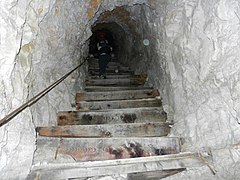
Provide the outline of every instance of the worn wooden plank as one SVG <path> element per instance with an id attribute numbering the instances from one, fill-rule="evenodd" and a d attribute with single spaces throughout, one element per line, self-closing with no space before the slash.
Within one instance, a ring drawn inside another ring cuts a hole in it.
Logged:
<path id="1" fill-rule="evenodd" d="M 199 153 L 180 153 L 182 154 L 177 154 L 158 156 L 147 157 L 143 157 L 127 159 L 123 159 L 102 161 L 81 162 L 56 164 L 54 163 L 33 166 L 33 168 L 28 179 L 33 179 L 37 178 L 42 179 L 46 179 L 51 178 L 52 180 L 72 178 L 88 177 L 97 176 L 102 176 L 118 174 L 122 174 L 142 172 L 146 172 L 170 170 L 176 170 L 186 168 L 191 168 L 204 166 L 205 164 L 200 157 Z"/>
<path id="2" fill-rule="evenodd" d="M 129 78 L 133 76 L 134 75 L 129 74 L 121 75 L 116 74 L 112 75 L 108 75 L 107 78 L 108 79 L 116 79 Z M 90 75 L 86 78 L 89 79 L 99 79 L 99 76 L 98 75 L 94 75 L 90 76 Z"/>
<path id="3" fill-rule="evenodd" d="M 141 90 L 125 90 L 119 91 L 101 92 L 80 92 L 76 93 L 76 98 L 75 96 L 76 102 L 83 101 L 87 101 L 110 100 L 116 100 L 133 99 L 150 98 L 154 97 L 159 96 L 159 93 L 157 89 L 145 89 Z"/>
<path id="4" fill-rule="evenodd" d="M 128 78 L 132 79 L 136 78 L 140 79 L 138 78 L 142 78 L 146 79 L 147 77 L 148 76 L 143 74 L 139 75 L 135 75 L 127 74 L 120 75 L 116 73 L 117 74 L 109 75 L 108 74 L 107 79 L 121 79 Z M 89 74 L 88 79 L 99 79 L 99 76 L 95 75 L 90 75 Z"/>
<path id="5" fill-rule="evenodd" d="M 106 70 L 110 70 L 115 72 L 115 70 L 126 71 L 132 71 L 131 68 L 125 66 L 113 65 L 108 65 L 106 69 Z M 91 64 L 91 66 L 90 64 L 88 68 L 89 70 L 90 71 L 99 71 L 99 66 L 95 64 Z"/>
<path id="6" fill-rule="evenodd" d="M 118 71 L 117 71 L 114 69 L 112 69 L 106 68 L 106 73 L 121 73 L 119 74 L 124 73 L 134 74 L 134 71 L 129 69 L 118 69 Z M 90 74 L 97 72 L 99 72 L 99 69 L 97 68 L 89 68 L 88 71 Z"/>
<path id="7" fill-rule="evenodd" d="M 108 66 L 113 67 L 111 66 L 116 67 L 120 66 L 123 67 L 128 67 L 128 66 L 123 64 L 119 62 L 110 61 L 108 64 Z M 94 66 L 98 67 L 99 64 L 98 61 L 93 62 L 93 61 L 89 63 L 88 62 L 88 66 Z"/>
<path id="8" fill-rule="evenodd" d="M 76 125 L 66 126 L 44 127 L 38 127 L 37 130 L 40 136 L 57 137 L 151 137 L 158 136 L 156 137 L 165 136 L 170 132 L 169 124 L 165 123 L 129 123 L 127 124 L 119 124 L 91 125 L 86 125 L 82 126 Z"/>
<path id="9" fill-rule="evenodd" d="M 125 65 L 119 62 L 113 61 L 111 61 L 107 64 L 110 66 L 125 66 Z M 95 64 L 96 65 L 98 65 L 98 60 L 96 59 L 97 60 L 92 60 L 87 63 L 90 65 L 94 64 L 93 65 Z"/>
<path id="10" fill-rule="evenodd" d="M 87 86 L 91 85 L 89 86 L 95 85 L 99 86 L 114 85 L 122 86 L 135 85 L 142 85 L 146 82 L 146 78 L 129 78 L 115 79 L 111 79 L 107 78 L 105 79 L 89 79 L 85 81 L 86 86 Z"/>
<path id="11" fill-rule="evenodd" d="M 38 158 L 35 163 L 44 161 L 49 162 L 53 162 L 53 161 L 57 163 L 62 162 L 69 162 L 69 158 L 75 161 L 95 161 L 115 159 L 120 159 L 141 157 L 145 157 L 158 155 L 173 154 L 179 153 L 180 149 L 179 138 L 171 137 L 127 137 L 129 138 L 121 137 L 114 137 L 110 138 L 66 138 L 62 139 L 56 138 L 38 138 L 37 143 L 37 150 Z M 52 155 L 51 150 L 52 151 L 58 154 L 53 156 Z"/>
<path id="12" fill-rule="evenodd" d="M 149 87 L 137 86 L 86 86 L 85 89 L 85 91 L 92 92 L 97 92 L 112 91 L 127 90 L 136 90 L 145 89 L 149 89 Z"/>
<path id="13" fill-rule="evenodd" d="M 84 112 L 74 111 L 68 111 L 58 112 L 57 117 L 58 126 L 59 125 L 81 125 L 96 124 L 100 124 L 129 123 L 133 123 L 154 122 L 165 122 L 167 118 L 166 114 L 163 110 L 162 107 L 146 107 L 145 108 L 141 108 L 119 109 L 111 109 L 103 111 Z"/>
<path id="14" fill-rule="evenodd" d="M 123 100 L 105 101 L 95 101 L 89 102 L 85 101 L 77 102 L 76 105 L 76 109 L 79 110 L 93 110 L 112 109 L 116 109 L 127 108 L 146 107 L 156 107 L 161 106 L 161 100 L 156 98 L 147 98 L 149 99 L 145 99 L 127 100 Z"/>
<path id="15" fill-rule="evenodd" d="M 165 178 L 172 175 L 176 174 L 185 170 L 187 169 L 185 168 L 180 168 L 178 169 L 165 170 L 159 171 L 142 172 L 140 173 L 129 173 L 127 179 L 130 180 L 157 180 Z"/>
<path id="16" fill-rule="evenodd" d="M 115 73 L 117 72 L 108 72 L 107 70 L 106 74 L 107 76 L 110 75 L 132 75 L 135 73 L 133 71 L 127 72 L 120 72 L 122 71 Z M 90 76 L 93 75 L 99 75 L 99 72 L 97 71 L 90 71 L 88 72 Z"/>

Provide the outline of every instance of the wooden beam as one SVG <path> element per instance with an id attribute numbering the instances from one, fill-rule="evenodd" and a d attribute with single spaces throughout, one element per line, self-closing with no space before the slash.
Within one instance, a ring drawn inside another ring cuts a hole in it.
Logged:
<path id="1" fill-rule="evenodd" d="M 173 169 L 169 170 L 155 171 L 146 172 L 136 173 L 132 173 L 128 174 L 128 175 L 127 179 L 130 180 L 157 180 L 165 178 L 172 175 L 176 174 L 185 170 L 187 169 L 185 168 L 182 168 L 178 169 Z"/>
<path id="2" fill-rule="evenodd" d="M 83 101 L 87 101 L 110 100 L 120 100 L 133 99 L 150 98 L 154 97 L 159 96 L 158 90 L 156 89 L 145 89 L 141 90 L 125 90 L 119 91 L 101 92 L 80 92 L 76 93 L 76 98 L 75 96 L 76 102 Z"/>
<path id="3" fill-rule="evenodd" d="M 111 61 L 107 64 L 110 66 L 125 66 L 119 62 Z M 89 65 L 94 64 L 98 65 L 98 59 L 94 59 L 96 60 L 92 60 L 88 62 Z"/>
<path id="4" fill-rule="evenodd" d="M 109 75 L 108 74 L 107 79 L 118 79 L 129 78 L 133 76 L 129 74 L 121 75 L 116 74 L 114 75 Z M 99 76 L 97 75 L 91 75 L 93 76 L 88 76 L 87 79 L 99 79 Z"/>
<path id="5" fill-rule="evenodd" d="M 118 72 L 118 73 L 111 71 L 113 72 L 109 71 L 111 72 L 106 72 L 107 77 L 109 75 L 132 75 L 135 73 L 133 71 L 127 72 Z M 97 71 L 89 71 L 89 73 L 88 71 L 89 75 L 99 75 L 99 72 Z"/>
<path id="6" fill-rule="evenodd" d="M 113 71 L 114 72 L 116 70 L 128 72 L 126 71 L 133 71 L 128 67 L 124 66 L 112 65 L 108 65 L 106 69 L 107 70 Z M 99 71 L 99 67 L 97 63 L 97 65 L 95 64 L 92 65 L 92 64 L 87 68 L 91 71 Z"/>
<path id="7" fill-rule="evenodd" d="M 54 161 L 58 163 L 63 162 L 69 159 L 74 159 L 74 161 L 94 161 L 116 159 L 134 158 L 141 157 L 145 157 L 159 155 L 171 154 L 175 154 L 180 152 L 180 144 L 179 138 L 173 137 L 124 137 L 102 138 L 65 138 L 60 140 L 59 138 L 46 138 L 42 137 L 37 140 L 37 153 L 39 158 L 38 161 L 41 162 L 45 161 L 50 162 Z M 57 152 L 56 156 L 51 156 L 51 150 Z"/>
<path id="8" fill-rule="evenodd" d="M 88 102 L 84 101 L 76 103 L 76 109 L 78 110 L 82 109 L 83 110 L 93 110 L 112 109 L 116 109 L 127 108 L 146 107 L 157 107 L 161 106 L 161 100 L 156 98 L 147 98 L 149 99 L 144 99 L 128 100 L 124 100 L 106 101 L 96 101 Z"/>
<path id="9" fill-rule="evenodd" d="M 174 170 L 172 171 L 181 170 L 184 168 L 191 168 L 204 166 L 205 164 L 201 159 L 199 153 L 182 153 L 180 154 L 168 155 L 147 157 L 126 159 L 113 160 L 103 161 L 81 162 L 77 163 L 66 163 L 58 164 L 52 163 L 38 166 L 38 165 L 33 166 L 33 168 L 30 174 L 29 179 L 33 179 L 37 177 L 41 179 L 46 179 L 50 177 L 52 180 L 72 178 L 88 177 L 97 176 L 104 176 L 108 175 L 133 173 L 142 172 L 148 172 L 164 170 Z"/>
<path id="10" fill-rule="evenodd" d="M 105 85 L 103 86 L 116 85 L 120 86 L 133 85 L 143 85 L 145 83 L 146 79 L 140 78 L 132 78 L 116 79 L 110 79 L 106 78 L 108 79 L 92 79 L 86 80 L 86 86 L 100 86 Z"/>
<path id="11" fill-rule="evenodd" d="M 81 125 L 100 124 L 131 123 L 156 122 L 165 122 L 167 118 L 166 114 L 163 110 L 162 107 L 146 107 L 145 108 L 141 108 L 119 109 L 112 109 L 101 111 L 82 112 L 78 111 L 68 111 L 58 112 L 57 117 L 58 126 L 59 125 Z"/>
<path id="12" fill-rule="evenodd" d="M 136 90 L 145 89 L 149 89 L 149 87 L 137 86 L 86 86 L 85 89 L 85 91 L 90 92 L 97 92 L 112 91 L 127 90 Z"/>
<path id="13" fill-rule="evenodd" d="M 85 125 L 81 126 L 77 125 L 66 126 L 48 127 L 38 127 L 37 130 L 40 136 L 57 137 L 100 137 L 98 138 L 105 137 L 154 137 L 166 136 L 170 131 L 169 124 L 165 123 L 130 123 L 126 124 L 117 124 L 107 125 L 109 124 L 103 125 Z"/>

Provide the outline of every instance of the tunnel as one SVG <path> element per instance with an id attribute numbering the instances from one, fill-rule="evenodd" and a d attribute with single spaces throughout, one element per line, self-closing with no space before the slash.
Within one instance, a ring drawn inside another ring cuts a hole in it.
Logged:
<path id="1" fill-rule="evenodd" d="M 236 179 L 239 175 L 239 145 L 240 131 L 239 127 L 240 105 L 240 81 L 239 44 L 240 36 L 239 31 L 240 3 L 236 0 L 217 0 L 213 1 L 197 0 L 176 0 L 172 1 L 162 0 L 94 0 L 82 1 L 78 0 L 68 1 L 55 0 L 49 1 L 13 1 L 2 0 L 0 11 L 0 71 L 1 75 L 0 116 L 4 117 L 67 73 L 91 55 L 96 58 L 96 44 L 99 31 L 104 32 L 114 51 L 114 60 L 130 67 L 137 74 L 147 74 L 146 85 L 156 88 L 160 92 L 163 108 L 172 127 L 169 137 L 174 136 L 180 137 L 183 144 L 182 149 L 186 151 L 198 151 L 206 150 L 214 157 L 207 167 L 193 168 L 165 179 Z M 39 101 L 23 111 L 8 123 L 0 127 L 0 175 L 6 179 L 25 179 L 32 166 L 34 152 L 36 148 L 36 134 L 35 127 L 40 126 L 56 126 L 56 115 L 59 110 L 66 110 L 73 104 L 75 91 L 84 91 L 84 83 L 87 77 L 87 62 Z M 213 175 L 212 169 L 216 170 L 217 174 Z"/>

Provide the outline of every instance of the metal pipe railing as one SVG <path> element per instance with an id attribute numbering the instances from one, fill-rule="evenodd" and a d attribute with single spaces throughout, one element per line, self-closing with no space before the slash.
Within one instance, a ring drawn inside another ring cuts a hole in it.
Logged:
<path id="1" fill-rule="evenodd" d="M 54 88 L 64 80 L 71 74 L 76 70 L 82 66 L 88 59 L 87 57 L 85 60 L 72 70 L 62 77 L 48 87 L 42 91 L 25 103 L 7 115 L 2 119 L 0 121 L 0 127 L 7 123 L 20 113 L 25 109 L 28 107 L 29 107 L 34 104 L 38 101 Z"/>

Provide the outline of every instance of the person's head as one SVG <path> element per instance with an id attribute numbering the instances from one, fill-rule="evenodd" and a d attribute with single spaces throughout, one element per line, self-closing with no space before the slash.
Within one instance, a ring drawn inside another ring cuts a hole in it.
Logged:
<path id="1" fill-rule="evenodd" d="M 105 38 L 105 33 L 103 32 L 99 32 L 99 40 L 104 40 Z"/>

